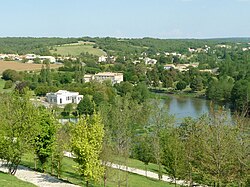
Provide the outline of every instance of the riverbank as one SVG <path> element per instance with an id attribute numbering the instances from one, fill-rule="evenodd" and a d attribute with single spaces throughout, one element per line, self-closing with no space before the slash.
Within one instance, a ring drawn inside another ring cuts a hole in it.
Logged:
<path id="1" fill-rule="evenodd" d="M 168 99 L 168 95 L 188 97 L 199 98 L 207 100 L 205 94 L 205 90 L 200 91 L 196 92 L 193 92 L 189 90 L 185 91 L 181 91 L 177 90 L 162 88 L 149 88 L 150 93 L 150 97 L 156 99 Z"/>

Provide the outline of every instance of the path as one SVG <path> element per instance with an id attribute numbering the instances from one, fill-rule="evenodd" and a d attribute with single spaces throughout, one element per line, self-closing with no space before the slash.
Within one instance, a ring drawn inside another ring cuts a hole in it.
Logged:
<path id="1" fill-rule="evenodd" d="M 135 168 L 125 166 L 116 164 L 108 163 L 108 166 L 113 168 L 125 171 L 136 174 L 147 177 L 155 179 L 159 180 L 158 179 L 158 174 L 150 171 L 147 171 Z M 174 180 L 170 178 L 170 177 L 166 175 L 162 175 L 162 179 L 161 180 L 166 182 L 173 183 L 174 183 Z M 189 185 L 186 181 L 182 180 L 176 180 L 176 184 L 185 186 L 189 186 Z M 64 152 L 64 156 L 71 158 L 74 158 L 74 155 L 72 153 L 68 152 Z M 203 186 L 195 183 L 196 187 L 201 187 Z"/>
<path id="2" fill-rule="evenodd" d="M 51 176 L 50 175 L 34 171 L 26 167 L 22 166 L 18 166 L 18 167 L 17 171 L 15 175 L 18 179 L 29 182 L 40 187 L 79 187 L 79 186 L 64 182 L 60 180 L 55 177 Z M 6 167 L 3 166 L 4 162 L 0 161 L 0 171 L 5 172 L 7 172 L 8 171 Z"/>

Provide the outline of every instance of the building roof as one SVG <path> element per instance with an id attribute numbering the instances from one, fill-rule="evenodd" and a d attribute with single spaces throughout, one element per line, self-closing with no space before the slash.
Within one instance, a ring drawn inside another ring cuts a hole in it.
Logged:
<path id="1" fill-rule="evenodd" d="M 115 76 L 124 75 L 122 73 L 118 73 L 108 72 L 101 72 L 94 75 L 101 76 Z"/>

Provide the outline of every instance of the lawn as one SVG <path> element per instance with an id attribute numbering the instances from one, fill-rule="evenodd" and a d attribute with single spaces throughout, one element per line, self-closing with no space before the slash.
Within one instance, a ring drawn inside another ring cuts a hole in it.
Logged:
<path id="1" fill-rule="evenodd" d="M 32 184 L 27 182 L 22 181 L 18 179 L 14 176 L 1 172 L 0 173 L 0 186 L 7 187 L 34 187 L 36 186 Z"/>
<path id="2" fill-rule="evenodd" d="M 53 54 L 55 53 L 64 56 L 77 56 L 81 54 L 82 53 L 87 53 L 92 54 L 98 56 L 106 55 L 105 54 L 105 52 L 100 49 L 96 48 L 94 48 L 92 43 L 87 43 L 83 44 L 67 45 L 58 46 L 54 47 L 54 49 L 49 51 Z"/>
<path id="3" fill-rule="evenodd" d="M 76 164 L 72 159 L 65 157 L 64 156 L 63 162 L 61 178 L 65 180 L 78 185 L 85 186 L 85 183 L 82 182 L 82 179 L 77 172 L 76 168 Z M 175 185 L 164 182 L 149 178 L 142 176 L 136 174 L 128 173 L 128 186 L 133 187 L 155 187 L 153 186 L 162 187 L 172 187 Z M 117 186 L 117 182 L 115 182 L 118 176 L 120 173 L 120 177 L 124 179 L 127 174 L 126 172 L 121 171 L 113 169 L 109 169 L 109 176 L 107 182 L 107 187 L 113 187 Z M 21 164 L 27 166 L 31 168 L 34 168 L 34 157 L 32 154 L 29 154 L 25 155 Z M 143 163 L 138 162 L 135 160 L 131 160 L 129 164 L 133 167 L 137 167 L 143 169 Z M 103 181 L 99 181 L 101 182 L 98 184 L 92 185 L 95 187 L 99 187 L 103 186 Z M 155 165 L 149 165 L 150 170 L 154 171 L 155 169 Z M 126 182 L 124 181 L 121 186 L 126 186 Z M 50 168 L 48 165 L 47 170 L 47 172 L 50 172 Z M 135 164 L 136 165 L 131 165 L 131 164 Z"/>

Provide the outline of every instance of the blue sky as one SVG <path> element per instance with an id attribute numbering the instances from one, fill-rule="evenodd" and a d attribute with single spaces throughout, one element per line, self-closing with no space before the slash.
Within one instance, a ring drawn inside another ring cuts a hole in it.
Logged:
<path id="1" fill-rule="evenodd" d="M 56 36 L 61 37 L 81 37 L 79 36 L 104 37 L 108 36 L 117 37 L 135 38 L 142 37 L 173 38 L 203 38 L 226 37 L 250 37 L 250 0 L 0 0 L 0 37 L 13 36 L 19 36 L 52 37 Z"/>

